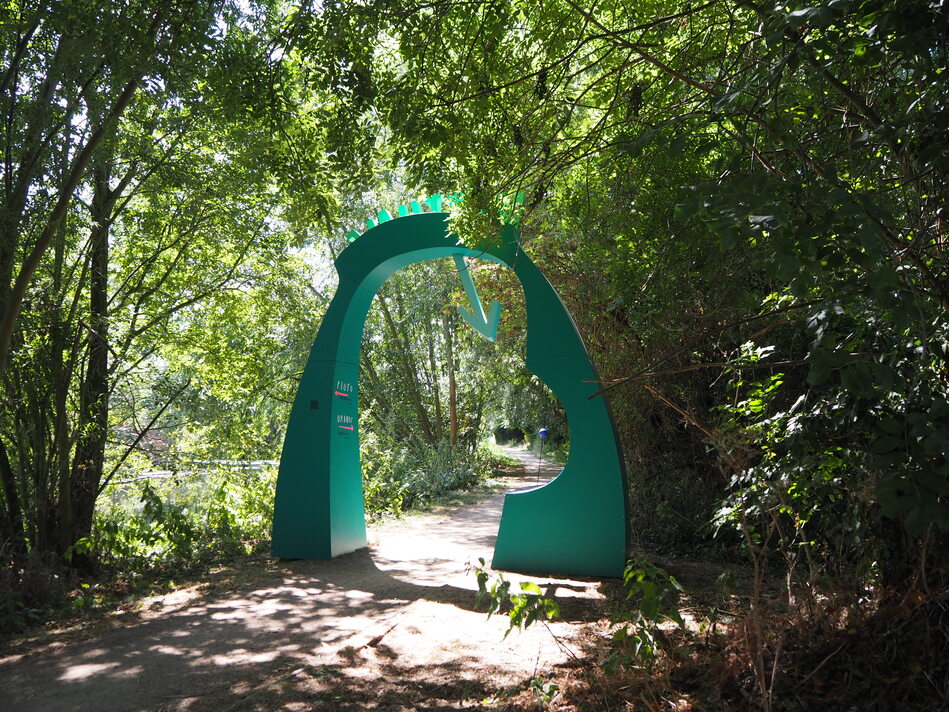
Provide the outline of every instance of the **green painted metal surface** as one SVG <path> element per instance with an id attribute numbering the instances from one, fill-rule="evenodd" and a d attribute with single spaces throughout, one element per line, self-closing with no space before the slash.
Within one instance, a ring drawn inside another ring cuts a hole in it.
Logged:
<path id="1" fill-rule="evenodd" d="M 338 257 L 339 286 L 319 330 L 301 380 L 288 425 L 277 482 L 273 530 L 273 554 L 285 558 L 331 558 L 367 545 L 359 452 L 358 397 L 359 350 L 366 316 L 377 290 L 390 275 L 408 264 L 441 257 L 474 257 L 503 263 L 514 271 L 523 287 L 527 314 L 527 367 L 547 384 L 566 410 L 571 436 L 569 459 L 562 472 L 550 484 L 506 496 L 492 564 L 497 569 L 529 573 L 620 576 L 626 560 L 625 480 L 620 449 L 604 397 L 590 398 L 598 389 L 597 376 L 574 323 L 555 290 L 519 246 L 517 228 L 508 225 L 499 239 L 488 240 L 474 249 L 466 247 L 450 231 L 436 195 L 425 202 L 435 212 L 423 212 L 418 202 L 400 210 L 395 220 L 384 210 L 363 236 L 351 237 L 352 243 Z"/>
<path id="2" fill-rule="evenodd" d="M 490 341 L 495 341 L 501 312 L 501 305 L 497 300 L 491 303 L 488 314 L 486 315 L 468 266 L 463 256 L 454 254 L 453 258 L 471 308 L 470 312 L 459 306 L 458 311 L 460 316 L 486 339 Z"/>

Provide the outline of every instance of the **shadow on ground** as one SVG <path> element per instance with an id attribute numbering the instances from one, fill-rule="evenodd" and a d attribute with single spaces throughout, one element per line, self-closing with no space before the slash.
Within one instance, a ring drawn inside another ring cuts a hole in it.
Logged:
<path id="1" fill-rule="evenodd" d="M 372 548 L 327 561 L 267 561 L 251 582 L 216 596 L 179 592 L 155 600 L 147 610 L 119 617 L 94 632 L 22 643 L 0 659 L 0 686 L 5 710 L 186 710 L 319 709 L 334 710 L 459 709 L 488 696 L 500 686 L 527 679 L 541 666 L 563 661 L 571 653 L 565 643 L 576 631 L 568 622 L 596 620 L 598 613 L 596 583 L 532 578 L 559 598 L 563 621 L 502 639 L 507 619 L 496 616 L 487 622 L 476 606 L 474 577 L 465 573 L 467 564 L 491 553 L 503 495 L 497 495 L 479 504 L 391 523 L 371 531 Z"/>

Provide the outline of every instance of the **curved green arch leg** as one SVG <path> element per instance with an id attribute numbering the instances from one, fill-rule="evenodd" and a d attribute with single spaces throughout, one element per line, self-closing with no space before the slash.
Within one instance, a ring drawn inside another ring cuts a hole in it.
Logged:
<path id="1" fill-rule="evenodd" d="M 376 292 L 390 275 L 406 265 L 430 259 L 460 255 L 493 260 L 512 268 L 523 286 L 527 316 L 527 367 L 546 383 L 565 408 L 572 436 L 568 462 L 559 476 L 543 487 L 506 495 L 492 565 L 499 569 L 529 573 L 561 573 L 573 575 L 620 576 L 625 563 L 626 515 L 625 479 L 619 445 L 604 398 L 590 398 L 598 389 L 597 376 L 574 323 L 555 290 L 519 246 L 517 229 L 509 225 L 498 242 L 486 242 L 475 249 L 467 248 L 448 230 L 446 213 L 429 212 L 386 220 L 357 239 L 336 260 L 340 284 L 317 334 L 291 412 L 280 463 L 275 500 L 272 552 L 285 558 L 331 558 L 367 545 L 359 452 L 358 395 L 359 352 L 365 320 Z"/>

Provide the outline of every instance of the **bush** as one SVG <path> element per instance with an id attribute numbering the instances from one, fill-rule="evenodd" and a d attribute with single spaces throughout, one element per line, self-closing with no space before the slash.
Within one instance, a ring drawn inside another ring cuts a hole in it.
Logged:
<path id="1" fill-rule="evenodd" d="M 415 449 L 397 445 L 367 432 L 361 442 L 362 477 L 366 511 L 370 519 L 389 514 L 399 514 L 405 511 L 426 506 L 454 491 L 471 489 L 489 477 L 492 471 L 503 464 L 502 457 L 483 447 L 469 454 L 462 449 L 443 443 L 432 449 Z"/>
<path id="2" fill-rule="evenodd" d="M 0 552 L 0 635 L 15 633 L 31 625 L 43 621 L 47 610 L 64 602 L 75 578 L 75 573 L 62 566 L 38 556 L 29 556 L 15 563 Z"/>
<path id="3" fill-rule="evenodd" d="M 223 555 L 248 554 L 259 540 L 269 539 L 272 522 L 276 468 L 271 462 L 249 466 L 230 463 L 201 463 L 201 469 L 175 475 L 121 482 L 108 488 L 104 494 L 97 512 L 91 545 L 99 561 L 124 569 L 135 570 L 158 563 L 183 562 Z"/>

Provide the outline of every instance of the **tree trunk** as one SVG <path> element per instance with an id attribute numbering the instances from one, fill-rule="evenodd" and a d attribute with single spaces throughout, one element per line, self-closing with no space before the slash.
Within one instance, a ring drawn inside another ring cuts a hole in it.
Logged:
<path id="1" fill-rule="evenodd" d="M 93 171 L 93 196 L 90 208 L 92 227 L 90 235 L 90 273 L 88 341 L 88 353 L 85 376 L 81 385 L 78 436 L 69 486 L 60 494 L 69 499 L 61 504 L 64 517 L 60 543 L 64 550 L 80 539 L 90 535 L 98 488 L 103 474 L 104 456 L 108 423 L 108 395 L 109 391 L 108 364 L 109 349 L 108 332 L 108 289 L 109 235 L 116 195 L 110 188 L 111 160 L 96 161 Z"/>
<path id="2" fill-rule="evenodd" d="M 0 535 L 4 540 L 9 542 L 12 555 L 15 559 L 25 553 L 23 518 L 14 474 L 8 456 L 5 444 L 0 439 L 0 484 L 3 490 L 5 509 L 0 515 Z"/>
<path id="3" fill-rule="evenodd" d="M 434 335 L 431 329 L 427 332 L 428 340 L 428 348 L 435 408 L 435 435 L 438 441 L 443 440 L 443 432 L 444 422 L 441 401 L 441 396 L 439 382 L 439 375 L 435 356 L 434 341 Z"/>
<path id="4" fill-rule="evenodd" d="M 399 362 L 406 380 L 406 385 L 409 398 L 416 412 L 422 432 L 425 443 L 429 445 L 435 445 L 433 428 L 421 398 L 421 389 L 417 379 L 417 374 L 413 366 L 407 345 L 398 330 L 385 298 L 382 294 L 379 294 L 379 303 L 386 324 L 391 336 L 397 344 L 399 353 Z"/>
<path id="5" fill-rule="evenodd" d="M 381 381 L 371 362 L 369 355 L 364 353 L 360 363 L 362 371 L 366 378 L 362 379 L 360 389 L 361 395 L 369 388 L 369 396 L 375 403 L 367 402 L 367 406 L 371 408 L 373 416 L 383 427 L 385 431 L 405 440 L 413 440 L 419 444 L 423 445 L 417 434 L 402 418 L 399 410 L 393 407 L 390 401 L 386 398 Z M 381 407 L 383 413 L 378 412 Z"/>
<path id="6" fill-rule="evenodd" d="M 457 393 L 453 347 L 453 342 L 449 317 L 447 313 L 443 313 L 442 321 L 443 333 L 446 345 L 449 392 L 449 441 L 451 446 L 455 448 L 458 438 Z"/>

